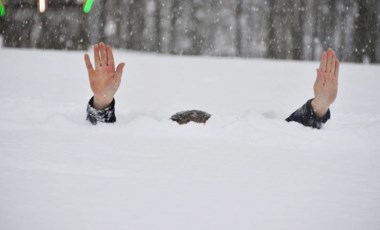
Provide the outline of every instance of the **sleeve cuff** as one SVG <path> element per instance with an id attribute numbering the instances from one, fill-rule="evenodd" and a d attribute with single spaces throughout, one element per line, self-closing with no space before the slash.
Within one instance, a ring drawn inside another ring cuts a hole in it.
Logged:
<path id="1" fill-rule="evenodd" d="M 326 123 L 330 118 L 331 115 L 330 110 L 329 108 L 326 113 L 323 117 L 318 117 L 315 113 L 312 107 L 311 103 L 313 99 L 311 99 L 306 102 L 306 105 L 308 112 L 316 122 Z"/>
<path id="2" fill-rule="evenodd" d="M 92 97 L 89 102 L 87 106 L 87 117 L 86 119 L 90 121 L 93 125 L 96 125 L 98 123 L 96 122 L 112 123 L 116 122 L 115 109 L 115 102 L 114 98 L 113 100 L 109 106 L 104 109 L 100 110 L 94 108 L 93 103 L 93 97 Z"/>
<path id="3" fill-rule="evenodd" d="M 330 118 L 331 114 L 329 109 L 323 117 L 318 117 L 315 113 L 312 107 L 311 102 L 313 99 L 309 99 L 303 106 L 297 110 L 286 119 L 287 122 L 294 121 L 298 122 L 306 126 L 312 127 L 315 128 L 320 129 L 324 123 L 326 123 Z"/>

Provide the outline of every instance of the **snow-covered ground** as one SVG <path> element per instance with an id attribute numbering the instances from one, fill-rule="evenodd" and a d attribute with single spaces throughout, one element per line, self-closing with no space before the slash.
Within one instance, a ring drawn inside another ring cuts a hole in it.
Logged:
<path id="1" fill-rule="evenodd" d="M 314 229 L 318 230 L 355 229 L 378 230 L 380 226 L 380 65 L 341 64 L 340 87 L 337 100 L 332 107 L 332 119 L 320 130 L 311 129 L 296 123 L 287 123 L 283 119 L 313 96 L 312 87 L 318 62 L 305 62 L 162 56 L 132 53 L 123 51 L 116 52 L 116 61 L 126 61 L 122 84 L 116 97 L 117 123 L 92 125 L 85 120 L 85 109 L 91 93 L 81 52 L 69 52 L 5 49 L 0 50 L 0 230 L 100 230 L 107 229 L 150 230 L 273 229 Z M 168 119 L 173 113 L 189 109 L 201 109 L 213 115 L 206 125 L 190 123 L 181 127 Z"/>

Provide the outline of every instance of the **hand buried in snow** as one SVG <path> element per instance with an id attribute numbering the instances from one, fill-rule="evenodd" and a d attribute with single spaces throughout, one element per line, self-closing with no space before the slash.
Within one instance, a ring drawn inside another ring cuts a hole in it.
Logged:
<path id="1" fill-rule="evenodd" d="M 315 113 L 319 118 L 325 115 L 330 105 L 335 101 L 337 94 L 338 84 L 339 64 L 340 64 L 338 59 L 336 59 L 335 53 L 330 47 L 327 51 L 323 52 L 320 63 L 320 66 L 317 70 L 317 76 L 316 80 L 314 84 L 314 94 L 315 96 L 312 102 L 312 106 Z"/>
<path id="2" fill-rule="evenodd" d="M 103 109 L 110 105 L 113 100 L 113 98 L 119 87 L 121 82 L 121 78 L 123 70 L 125 64 L 120 62 L 115 71 L 115 66 L 114 59 L 111 46 L 106 45 L 102 42 L 95 45 L 94 50 L 95 70 L 92 65 L 88 54 L 85 54 L 84 58 L 88 72 L 90 84 L 91 89 L 94 94 L 94 102 L 93 106 L 97 109 Z"/>

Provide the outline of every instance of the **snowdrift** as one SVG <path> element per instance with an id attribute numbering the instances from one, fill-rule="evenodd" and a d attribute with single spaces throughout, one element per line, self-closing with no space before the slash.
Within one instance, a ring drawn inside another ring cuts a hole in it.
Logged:
<path id="1" fill-rule="evenodd" d="M 312 89 L 318 62 L 304 62 L 192 57 L 176 57 L 142 54 L 118 51 L 115 60 L 126 62 L 122 84 L 116 96 L 116 109 L 117 123 L 92 126 L 85 118 L 86 105 L 91 96 L 82 52 L 70 52 L 0 49 L 0 106 L 0 229 L 9 230 L 78 229 L 167 229 L 319 229 L 378 229 L 380 225 L 380 97 L 380 65 L 341 64 L 339 96 L 331 109 L 333 118 L 320 130 L 311 129 L 296 123 L 287 123 L 284 119 L 314 95 Z M 175 112 L 199 108 L 213 115 L 206 125 L 193 123 L 181 126 L 169 119 Z"/>

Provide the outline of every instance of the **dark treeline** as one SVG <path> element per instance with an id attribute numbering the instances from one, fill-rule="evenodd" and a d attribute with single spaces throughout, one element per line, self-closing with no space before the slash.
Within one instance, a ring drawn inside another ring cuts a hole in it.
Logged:
<path id="1" fill-rule="evenodd" d="M 322 50 L 328 47 L 336 48 L 342 61 L 367 62 L 380 62 L 380 1 L 374 0 L 224 0 L 116 0 L 112 1 L 98 1 L 89 21 L 96 21 L 91 31 L 91 42 L 103 40 L 121 48 L 173 54 L 206 55 L 238 56 L 247 57 L 263 57 L 283 59 L 299 59 L 314 60 L 318 58 Z"/>
<path id="2" fill-rule="evenodd" d="M 286 59 L 316 60 L 324 49 L 331 47 L 337 50 L 340 60 L 354 62 L 380 62 L 380 1 L 375 0 L 223 0 L 113 0 L 105 1 L 95 0 L 93 9 L 87 17 L 85 31 L 87 37 L 83 40 L 93 44 L 99 41 L 104 41 L 116 47 L 133 50 L 171 54 L 226 56 L 255 57 Z M 74 17 L 68 17 L 72 20 L 79 20 Z M 50 19 L 60 18 L 52 15 Z"/>

